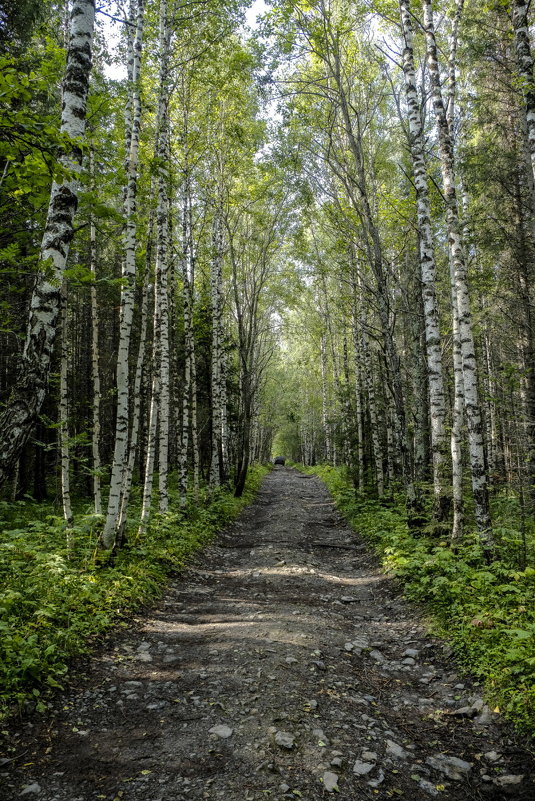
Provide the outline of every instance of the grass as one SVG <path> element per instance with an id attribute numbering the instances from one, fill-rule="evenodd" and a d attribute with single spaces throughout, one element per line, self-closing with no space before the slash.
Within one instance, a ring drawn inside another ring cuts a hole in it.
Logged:
<path id="1" fill-rule="evenodd" d="M 357 495 L 344 469 L 325 466 L 305 469 L 319 476 L 327 485 L 338 507 L 350 525 L 373 546 L 387 571 L 403 580 L 406 596 L 423 604 L 431 614 L 436 632 L 450 642 L 459 662 L 484 684 L 487 700 L 513 722 L 519 730 L 535 735 L 535 568 L 533 564 L 535 542 L 531 528 L 528 533 L 519 531 L 517 501 L 513 498 L 501 498 L 495 505 L 495 519 L 498 544 L 497 558 L 490 566 L 486 563 L 476 533 L 470 531 L 457 551 L 453 552 L 448 542 L 425 534 L 416 536 L 408 530 L 402 498 L 387 503 Z"/>
<path id="2" fill-rule="evenodd" d="M 97 539 L 102 519 L 90 514 L 77 516 L 76 524 L 69 532 L 69 546 L 63 520 L 34 503 L 0 504 L 0 715 L 0 719 L 29 703 L 40 711 L 45 710 L 47 689 L 60 687 L 73 657 L 88 652 L 98 637 L 123 620 L 128 613 L 161 595 L 169 574 L 180 570 L 197 550 L 210 541 L 217 532 L 236 517 L 244 506 L 251 502 L 268 467 L 251 468 L 243 497 L 236 499 L 229 490 L 222 489 L 211 496 L 205 491 L 182 512 L 176 504 L 168 515 L 154 515 L 146 536 L 137 543 L 134 538 L 119 553 L 114 563 L 100 563 Z M 134 501 L 131 525 L 133 530 L 138 510 Z"/>

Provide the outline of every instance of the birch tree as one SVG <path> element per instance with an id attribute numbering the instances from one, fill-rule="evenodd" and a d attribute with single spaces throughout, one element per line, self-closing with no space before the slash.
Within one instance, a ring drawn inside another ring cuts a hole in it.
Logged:
<path id="1" fill-rule="evenodd" d="M 422 123 L 422 111 L 418 95 L 414 59 L 413 24 L 409 0 L 400 0 L 401 25 L 404 43 L 403 54 L 403 68 L 408 112 L 409 140 L 413 169 L 418 225 L 421 283 L 425 322 L 425 334 L 431 427 L 431 442 L 433 465 L 433 478 L 435 502 L 435 516 L 440 522 L 448 518 L 449 498 L 446 485 L 447 476 L 445 416 L 446 412 L 442 365 L 442 349 L 435 287 L 436 279 L 436 266 L 431 218 L 431 212 Z"/>
<path id="2" fill-rule="evenodd" d="M 70 245 L 74 232 L 73 223 L 78 201 L 78 175 L 81 163 L 89 81 L 92 59 L 92 44 L 95 14 L 94 0 L 74 0 L 70 16 L 69 45 L 62 90 L 63 96 L 60 130 L 68 143 L 59 161 L 65 177 L 52 183 L 45 229 L 41 245 L 39 266 L 32 295 L 25 342 L 17 381 L 12 391 L 7 405 L 0 418 L 0 484 L 6 480 L 30 434 L 45 397 L 61 302 L 62 275 L 68 258 Z"/>
<path id="3" fill-rule="evenodd" d="M 135 299 L 135 289 L 137 234 L 136 208 L 139 161 L 139 145 L 141 122 L 140 76 L 144 19 L 144 0 L 131 0 L 131 19 L 136 20 L 135 37 L 132 45 L 131 60 L 131 70 L 128 83 L 129 101 L 125 130 L 126 159 L 125 164 L 126 181 L 124 189 L 124 254 L 123 258 L 119 329 L 119 341 L 116 368 L 117 405 L 116 410 L 115 442 L 106 519 L 102 535 L 102 546 L 109 549 L 114 545 L 120 517 L 124 474 L 128 459 L 128 447 L 131 409 L 129 364 Z"/>
<path id="4" fill-rule="evenodd" d="M 488 493 L 481 415 L 477 382 L 477 367 L 472 325 L 466 266 L 457 196 L 455 173 L 455 159 L 452 135 L 448 122 L 442 92 L 432 6 L 430 0 L 423 1 L 425 35 L 427 47 L 427 60 L 431 83 L 433 107 L 438 131 L 440 158 L 448 227 L 449 253 L 453 268 L 455 291 L 455 301 L 458 317 L 463 366 L 463 378 L 465 410 L 468 429 L 472 486 L 476 510 L 476 520 L 484 547 L 491 550 L 493 544 Z"/>
<path id="5" fill-rule="evenodd" d="M 211 359 L 211 398 L 212 416 L 211 457 L 209 483 L 211 487 L 219 486 L 225 479 L 225 457 L 223 447 L 223 431 L 224 419 L 223 404 L 227 401 L 223 389 L 225 378 L 223 359 L 223 291 L 222 270 L 223 248 L 223 228 L 222 211 L 219 205 L 214 211 L 213 230 L 213 253 L 210 262 L 210 277 L 212 328 Z"/>

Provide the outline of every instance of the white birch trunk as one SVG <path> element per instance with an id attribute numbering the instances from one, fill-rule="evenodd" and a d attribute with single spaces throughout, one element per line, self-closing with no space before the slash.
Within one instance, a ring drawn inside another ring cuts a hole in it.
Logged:
<path id="1" fill-rule="evenodd" d="M 117 537 L 119 542 L 123 542 L 135 463 L 138 443 L 141 412 L 141 393 L 144 367 L 146 355 L 146 346 L 148 322 L 148 308 L 150 296 L 149 278 L 150 272 L 150 239 L 151 235 L 149 232 L 149 242 L 147 260 L 147 273 L 143 288 L 141 309 L 140 336 L 134 381 L 133 394 L 134 401 L 132 423 L 128 457 L 123 483 L 123 487 Z"/>
<path id="2" fill-rule="evenodd" d="M 159 512 L 166 513 L 169 505 L 168 486 L 168 462 L 170 413 L 169 319 L 168 272 L 169 193 L 169 177 L 168 173 L 169 157 L 169 120 L 168 105 L 169 101 L 168 70 L 171 32 L 167 13 L 167 0 L 161 0 L 160 7 L 160 81 L 157 124 L 158 134 L 156 149 L 158 160 L 157 254 L 156 263 L 155 302 L 158 306 L 159 364 L 155 362 L 154 369 L 159 371 L 159 431 L 158 454 L 159 484 Z"/>
<path id="3" fill-rule="evenodd" d="M 182 291 L 183 303 L 184 335 L 185 354 L 182 405 L 182 415 L 181 438 L 179 453 L 179 489 L 180 505 L 185 507 L 187 500 L 188 478 L 188 459 L 190 420 L 191 375 L 192 324 L 191 320 L 192 310 L 191 306 L 192 294 L 190 290 L 190 260 L 192 252 L 191 239 L 193 235 L 191 229 L 189 176 L 187 176 L 184 184 L 182 232 L 183 241 L 182 256 L 182 275 L 183 287 Z"/>
<path id="4" fill-rule="evenodd" d="M 99 362 L 99 324 L 98 303 L 96 281 L 96 260 L 97 254 L 96 231 L 94 216 L 90 216 L 90 269 L 92 281 L 90 293 L 91 307 L 91 368 L 92 390 L 92 432 L 91 436 L 92 458 L 92 477 L 95 514 L 101 515 L 102 511 L 100 441 L 101 430 L 100 417 L 101 393 Z M 94 156 L 91 150 L 90 157 L 90 170 L 92 187 L 94 190 Z"/>
<path id="5" fill-rule="evenodd" d="M 363 492 L 364 486 L 364 445 L 363 422 L 362 393 L 362 361 L 361 344 L 357 321 L 356 294 L 352 320 L 353 344 L 354 349 L 355 391 L 355 411 L 357 430 L 357 465 L 358 489 Z M 354 293 L 356 288 L 354 283 Z"/>
<path id="6" fill-rule="evenodd" d="M 414 61 L 413 26 L 409 0 L 400 0 L 400 14 L 404 41 L 403 64 L 408 112 L 409 138 L 415 187 L 419 238 L 419 255 L 424 316 L 431 431 L 431 442 L 435 507 L 434 512 L 435 518 L 440 521 L 447 519 L 449 503 L 446 487 L 446 437 L 445 422 L 446 408 L 443 377 L 439 319 L 435 288 L 436 282 L 436 266 L 431 218 L 431 208 L 425 159 L 424 136 L 422 125 L 421 107 L 418 94 Z"/>
<path id="7" fill-rule="evenodd" d="M 59 431 L 60 453 L 61 489 L 63 516 L 68 528 L 73 526 L 73 515 L 70 490 L 70 461 L 69 428 L 68 376 L 69 366 L 67 287 L 64 282 L 61 291 L 61 343 L 59 397 Z M 68 534 L 68 545 L 70 545 Z"/>
<path id="8" fill-rule="evenodd" d="M 453 519 L 451 539 L 453 543 L 461 542 L 463 536 L 464 520 L 463 479 L 462 448 L 462 435 L 464 415 L 464 391 L 462 351 L 454 271 L 450 259 L 452 305 L 453 313 L 453 359 L 454 381 L 454 399 L 452 411 L 451 446 L 452 468 L 452 485 Z"/>
<path id="9" fill-rule="evenodd" d="M 211 446 L 211 459 L 209 483 L 212 488 L 220 485 L 222 473 L 222 430 L 223 424 L 222 401 L 222 345 L 221 341 L 222 323 L 222 267 L 223 233 L 222 222 L 219 210 L 216 209 L 213 226 L 213 251 L 210 275 L 212 322 L 211 382 L 212 429 Z"/>
<path id="10" fill-rule="evenodd" d="M 332 460 L 332 452 L 331 429 L 329 419 L 329 405 L 328 394 L 327 371 L 326 335 L 322 333 L 321 340 L 321 370 L 322 404 L 322 421 L 325 445 L 325 461 L 329 464 Z"/>
<path id="11" fill-rule="evenodd" d="M 73 233 L 73 222 L 78 200 L 78 181 L 76 175 L 81 167 L 82 149 L 75 143 L 66 154 L 60 157 L 61 164 L 74 176 L 52 184 L 46 224 L 41 246 L 40 263 L 30 305 L 29 319 L 18 378 L 5 409 L 0 418 L 0 485 L 9 476 L 30 433 L 45 398 L 61 300 L 62 275 L 66 264 Z M 95 11 L 94 0 L 74 0 L 71 13 L 69 44 L 63 87 L 63 96 L 60 131 L 73 143 L 84 139 L 87 96 L 91 64 Z"/>
<path id="12" fill-rule="evenodd" d="M 119 336 L 116 373 L 117 400 L 114 455 L 112 464 L 107 514 L 101 540 L 103 547 L 110 548 L 114 545 L 121 512 L 122 491 L 128 456 L 129 428 L 131 412 L 129 362 L 135 299 L 135 289 L 137 234 L 136 211 L 139 156 L 139 143 L 141 119 L 140 77 L 144 11 L 144 0 L 137 0 L 136 31 L 133 47 L 132 79 L 129 88 L 132 106 L 131 124 L 126 126 L 127 157 L 126 162 L 126 180 L 124 204 L 125 227 L 124 232 L 124 256 L 122 276 L 124 282 L 121 289 Z"/>
<path id="13" fill-rule="evenodd" d="M 152 501 L 152 496 L 157 437 L 159 397 L 159 370 L 157 364 L 153 364 L 153 375 L 147 444 L 144 482 L 142 504 L 142 508 L 138 533 L 139 537 L 143 536 L 146 532 L 148 526 Z"/>
<path id="14" fill-rule="evenodd" d="M 366 387 L 368 399 L 368 407 L 370 416 L 371 434 L 376 479 L 377 493 L 379 498 L 383 497 L 385 487 L 383 461 L 383 450 L 381 444 L 373 374 L 372 360 L 369 345 L 366 321 L 364 318 L 361 324 L 361 343 L 364 360 Z"/>
<path id="15" fill-rule="evenodd" d="M 226 481 L 229 474 L 229 465 L 230 461 L 229 450 L 229 438 L 227 388 L 226 369 L 225 358 L 223 349 L 224 335 L 223 316 L 221 316 L 221 325 L 219 334 L 219 338 L 221 350 L 220 373 L 220 390 L 221 402 L 220 406 L 221 412 L 221 460 L 222 480 Z"/>
<path id="16" fill-rule="evenodd" d="M 526 122 L 528 141 L 528 146 L 532 172 L 535 180 L 535 94 L 534 61 L 531 50 L 528 13 L 529 13 L 529 0 L 513 0 L 512 7 L 512 16 L 518 72 L 522 82 L 522 90 L 524 97 Z"/>
<path id="17" fill-rule="evenodd" d="M 493 546 L 482 425 L 477 383 L 477 368 L 467 278 L 467 270 L 463 247 L 462 234 L 455 181 L 455 163 L 452 136 L 448 124 L 443 100 L 434 27 L 432 6 L 430 0 L 423 0 L 424 24 L 427 46 L 427 59 L 431 82 L 433 105 L 438 129 L 443 187 L 447 210 L 447 221 L 450 256 L 453 266 L 457 309 L 459 317 L 459 329 L 462 352 L 465 410 L 468 430 L 471 472 L 476 521 L 483 547 L 489 551 Z"/>
<path id="18" fill-rule="evenodd" d="M 191 378 L 191 428 L 193 481 L 192 485 L 194 497 L 197 497 L 200 485 L 200 456 L 198 426 L 197 382 L 197 374 L 195 344 L 193 326 L 191 324 L 190 340 Z M 192 308 L 193 306 L 193 296 L 192 298 Z"/>

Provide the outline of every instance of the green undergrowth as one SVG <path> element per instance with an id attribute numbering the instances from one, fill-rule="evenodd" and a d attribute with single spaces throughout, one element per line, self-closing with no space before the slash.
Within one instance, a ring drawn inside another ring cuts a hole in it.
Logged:
<path id="1" fill-rule="evenodd" d="M 484 685 L 487 699 L 524 732 L 535 734 L 535 569 L 532 565 L 520 570 L 515 561 L 518 534 L 507 520 L 496 519 L 496 532 L 499 537 L 498 558 L 491 566 L 486 563 L 475 534 L 467 534 L 463 544 L 455 554 L 446 541 L 428 536 L 410 534 L 407 525 L 402 500 L 383 503 L 357 494 L 343 470 L 326 466 L 305 469 L 319 476 L 328 487 L 339 509 L 352 527 L 374 546 L 387 570 L 402 580 L 406 597 L 424 604 L 431 614 L 436 632 L 450 642 L 459 662 Z M 534 543 L 529 542 L 528 554 Z"/>
<path id="2" fill-rule="evenodd" d="M 60 687 L 72 657 L 88 652 L 97 637 L 116 625 L 124 625 L 125 616 L 141 605 L 159 597 L 169 574 L 181 569 L 193 553 L 208 542 L 218 531 L 235 518 L 244 506 L 251 502 L 268 468 L 257 466 L 250 470 L 244 495 L 237 500 L 229 490 L 219 490 L 211 496 L 203 490 L 197 502 L 190 501 L 185 512 L 175 508 L 167 515 L 155 515 L 148 531 L 140 542 L 135 539 L 135 503 L 132 512 L 132 529 L 127 544 L 112 562 L 104 560 L 96 545 L 102 518 L 93 515 L 77 516 L 76 525 L 67 532 L 62 519 L 51 514 L 36 516 L 36 504 L 0 504 L 0 718 L 29 703 L 40 711 L 44 709 L 47 688 Z"/>

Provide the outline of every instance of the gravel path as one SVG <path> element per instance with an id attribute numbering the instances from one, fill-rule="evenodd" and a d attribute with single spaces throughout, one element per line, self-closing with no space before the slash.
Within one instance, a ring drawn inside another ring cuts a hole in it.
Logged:
<path id="1" fill-rule="evenodd" d="M 20 758 L 0 766 L 0 799 L 36 798 L 40 801 L 181 801 L 188 798 L 239 801 L 300 798 L 313 801 L 336 794 L 343 800 L 403 798 L 419 799 L 534 799 L 534 761 L 515 741 L 509 729 L 484 704 L 477 689 L 453 670 L 447 647 L 427 635 L 413 608 L 400 598 L 394 583 L 382 575 L 375 560 L 339 517 L 322 482 L 288 468 L 276 468 L 265 480 L 256 502 L 171 585 L 161 605 L 114 638 L 94 659 L 79 686 L 58 698 L 48 720 L 26 724 L 15 736 Z"/>

